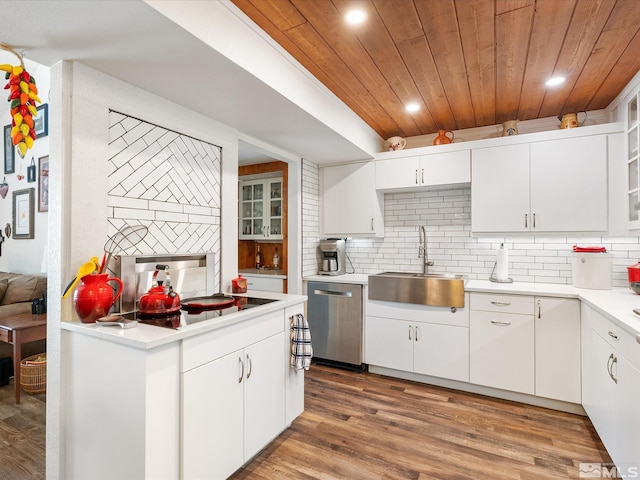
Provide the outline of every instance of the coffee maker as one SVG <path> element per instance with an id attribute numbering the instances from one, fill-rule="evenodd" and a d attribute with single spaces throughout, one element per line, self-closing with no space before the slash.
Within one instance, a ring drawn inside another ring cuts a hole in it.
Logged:
<path id="1" fill-rule="evenodd" d="M 342 275 L 346 273 L 345 263 L 346 257 L 346 243 L 344 239 L 336 238 L 328 238 L 320 241 L 319 247 L 321 260 L 320 265 L 319 274 L 324 275 Z"/>

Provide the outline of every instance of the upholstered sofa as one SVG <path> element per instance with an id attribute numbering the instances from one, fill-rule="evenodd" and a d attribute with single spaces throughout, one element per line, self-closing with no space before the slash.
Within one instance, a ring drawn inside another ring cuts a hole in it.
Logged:
<path id="1" fill-rule="evenodd" d="M 47 278 L 42 276 L 12 273 L 4 272 L 0 272 L 0 318 L 21 313 L 31 313 L 33 300 L 41 297 L 46 290 L 47 286 Z"/>

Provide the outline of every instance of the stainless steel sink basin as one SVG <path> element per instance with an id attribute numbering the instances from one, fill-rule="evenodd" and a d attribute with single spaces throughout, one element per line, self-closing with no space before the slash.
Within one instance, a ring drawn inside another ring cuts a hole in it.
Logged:
<path id="1" fill-rule="evenodd" d="M 368 281 L 369 299 L 376 300 L 395 302 L 459 308 L 464 307 L 464 289 L 465 279 L 464 275 L 445 273 L 386 272 L 370 275 Z"/>

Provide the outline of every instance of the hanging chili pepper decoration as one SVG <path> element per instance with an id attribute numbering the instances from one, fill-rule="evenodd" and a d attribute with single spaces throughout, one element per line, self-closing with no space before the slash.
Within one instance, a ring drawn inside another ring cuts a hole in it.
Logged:
<path id="1" fill-rule="evenodd" d="M 32 148 L 37 136 L 34 127 L 34 119 L 37 115 L 37 103 L 41 103 L 38 93 L 35 78 L 27 72 L 22 61 L 22 57 L 9 46 L 0 43 L 0 48 L 7 50 L 15 54 L 21 61 L 20 65 L 0 64 L 0 71 L 6 72 L 5 77 L 8 81 L 4 88 L 9 91 L 8 100 L 10 104 L 10 111 L 12 118 L 11 136 L 13 145 L 17 146 L 20 156 L 24 158 L 28 150 Z"/>

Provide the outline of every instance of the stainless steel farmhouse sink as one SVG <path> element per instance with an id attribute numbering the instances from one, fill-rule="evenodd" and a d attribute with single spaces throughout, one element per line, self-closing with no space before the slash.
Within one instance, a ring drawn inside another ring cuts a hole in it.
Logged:
<path id="1" fill-rule="evenodd" d="M 447 273 L 385 272 L 368 276 L 368 299 L 385 301 L 457 308 L 464 307 L 464 292 L 465 276 Z"/>

